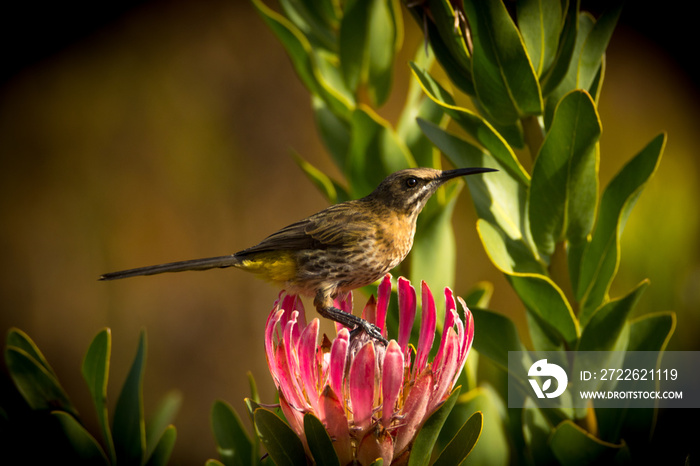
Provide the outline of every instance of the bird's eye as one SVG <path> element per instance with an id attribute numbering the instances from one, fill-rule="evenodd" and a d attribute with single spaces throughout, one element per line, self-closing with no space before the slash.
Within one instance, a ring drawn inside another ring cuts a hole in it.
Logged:
<path id="1" fill-rule="evenodd" d="M 407 179 L 406 180 L 406 186 L 409 188 L 413 188 L 418 184 L 418 180 L 416 178 L 412 177 L 411 177 Z"/>

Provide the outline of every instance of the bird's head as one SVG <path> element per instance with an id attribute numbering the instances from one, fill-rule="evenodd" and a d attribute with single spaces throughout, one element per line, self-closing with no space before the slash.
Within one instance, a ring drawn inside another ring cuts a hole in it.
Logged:
<path id="1" fill-rule="evenodd" d="M 487 172 L 498 171 L 494 169 L 479 167 L 473 168 L 463 168 L 442 171 L 430 168 L 411 168 L 398 171 L 389 175 L 379 185 L 368 197 L 373 200 L 393 210 L 412 216 L 417 216 L 430 198 L 440 186 L 449 180 L 462 176 Z"/>

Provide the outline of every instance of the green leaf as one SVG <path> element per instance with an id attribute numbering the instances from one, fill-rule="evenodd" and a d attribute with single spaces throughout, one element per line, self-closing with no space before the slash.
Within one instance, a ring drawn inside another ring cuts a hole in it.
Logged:
<path id="1" fill-rule="evenodd" d="M 116 455 L 112 436 L 109 425 L 107 403 L 106 403 L 111 351 L 111 329 L 105 328 L 96 335 L 86 353 L 82 366 L 82 375 L 88 386 L 95 408 L 103 439 L 106 445 L 110 460 L 112 464 L 116 464 Z"/>
<path id="2" fill-rule="evenodd" d="M 128 374 L 116 404 L 113 425 L 113 435 L 117 459 L 119 463 L 134 464 L 140 464 L 144 457 L 146 446 L 146 439 L 143 400 L 142 387 L 146 353 L 146 334 L 143 330 L 140 335 L 136 356 Z"/>
<path id="3" fill-rule="evenodd" d="M 253 464 L 253 460 L 254 444 L 235 410 L 228 404 L 223 401 L 216 401 L 212 407 L 211 416 L 212 428 L 216 442 L 218 452 L 223 462 L 228 466 L 238 465 L 243 466 L 249 466 Z"/>
<path id="4" fill-rule="evenodd" d="M 6 347 L 14 347 L 23 350 L 45 369 L 49 373 L 54 377 L 57 378 L 57 376 L 44 356 L 38 347 L 26 333 L 19 329 L 13 327 L 8 332 L 6 343 Z"/>
<path id="5" fill-rule="evenodd" d="M 463 464 L 491 465 L 512 464 L 509 460 L 513 447 L 511 435 L 506 426 L 513 421 L 508 415 L 508 411 L 503 398 L 491 384 L 500 382 L 491 378 L 488 382 L 465 393 L 461 393 L 441 432 L 439 440 L 440 449 L 444 450 L 466 423 L 474 421 L 473 416 L 478 412 L 484 413 L 483 418 L 483 424 L 478 441 L 469 454 L 469 460 Z M 489 360 L 484 359 L 485 364 L 481 367 L 494 376 L 498 371 Z M 474 356 L 470 354 L 468 361 Z M 450 464 L 460 464 L 458 461 Z"/>
<path id="6" fill-rule="evenodd" d="M 598 185 L 597 179 L 598 157 L 597 143 L 602 130 L 595 105 L 589 95 L 584 91 L 573 91 L 563 98 L 556 110 L 553 121 L 534 164 L 529 195 L 529 219 L 533 238 L 539 250 L 546 255 L 553 254 L 557 242 L 566 239 L 575 244 L 583 242 L 592 228 L 595 219 Z"/>
<path id="7" fill-rule="evenodd" d="M 521 274 L 532 274 L 543 275 L 545 272 L 544 265 L 535 258 L 531 249 L 529 249 L 528 244 L 521 238 L 515 239 L 506 234 L 499 225 L 494 225 L 486 219 L 480 218 L 477 222 L 477 231 L 487 254 L 492 263 L 502 272 L 508 275 Z"/>
<path id="8" fill-rule="evenodd" d="M 476 412 L 469 418 L 455 436 L 440 454 L 432 466 L 449 466 L 461 464 L 471 452 L 478 441 L 482 431 L 483 421 L 483 414 L 480 412 Z"/>
<path id="9" fill-rule="evenodd" d="M 253 0 L 253 4 L 261 15 L 263 19 L 274 33 L 285 48 L 297 73 L 304 84 L 308 89 L 317 94 L 318 83 L 313 75 L 312 66 L 310 59 L 310 53 L 311 47 L 306 38 L 290 21 L 269 8 L 261 0 Z"/>
<path id="10" fill-rule="evenodd" d="M 339 50 L 340 66 L 346 85 L 352 92 L 356 92 L 362 81 L 362 75 L 365 73 L 368 35 L 368 26 L 372 0 L 356 0 L 347 3 L 341 22 L 339 36 Z"/>
<path id="11" fill-rule="evenodd" d="M 494 287 L 492 283 L 484 281 L 474 284 L 473 286 L 464 297 L 465 302 L 468 307 L 484 308 L 488 308 L 493 293 Z"/>
<path id="12" fill-rule="evenodd" d="M 442 107 L 447 114 L 451 117 L 492 156 L 517 179 L 527 185 L 530 181 L 530 177 L 520 163 L 512 149 L 503 137 L 491 124 L 475 113 L 467 109 L 455 105 L 453 97 L 436 81 L 425 71 L 419 68 L 412 62 L 411 67 L 414 75 L 418 80 L 425 93 L 436 103 Z"/>
<path id="13" fill-rule="evenodd" d="M 550 67 L 554 60 L 558 49 L 559 41 L 559 34 L 561 30 L 563 19 L 562 4 L 561 0 L 522 0 L 517 2 L 517 21 L 528 54 L 538 76 L 542 76 Z"/>
<path id="14" fill-rule="evenodd" d="M 502 272 L 506 274 L 509 282 L 526 306 L 531 337 L 536 350 L 551 350 L 562 349 L 562 344 L 573 345 L 579 333 L 578 324 L 571 307 L 560 288 L 545 274 L 536 270 L 542 266 L 535 262 L 521 243 L 509 240 L 499 228 L 480 218 L 477 223 L 477 230 L 485 250 L 493 264 Z"/>
<path id="15" fill-rule="evenodd" d="M 65 442 L 69 445 L 71 450 L 75 455 L 74 461 L 84 464 L 99 465 L 108 465 L 110 463 L 101 447 L 94 437 L 71 415 L 62 411 L 53 411 L 51 414 L 60 426 L 62 431 L 65 436 Z"/>
<path id="16" fill-rule="evenodd" d="M 600 409 L 595 411 L 600 431 L 600 437 L 607 440 L 615 440 L 621 438 L 650 438 L 653 432 L 657 415 L 656 409 L 619 409 Z M 642 316 L 630 322 L 629 341 L 626 350 L 630 352 L 637 351 L 650 351 L 657 352 L 660 360 L 675 328 L 676 322 L 675 312 L 660 312 Z M 634 367 L 626 363 L 621 367 Z"/>
<path id="17" fill-rule="evenodd" d="M 440 154 L 423 133 L 417 123 L 418 120 L 426 120 L 436 124 L 441 124 L 447 122 L 448 118 L 442 110 L 436 103 L 426 98 L 421 100 L 419 105 L 415 112 L 410 113 L 411 120 L 409 124 L 403 124 L 403 119 L 409 109 L 405 109 L 397 131 L 397 136 L 405 142 L 415 161 L 417 166 L 438 168 L 440 165 Z"/>
<path id="18" fill-rule="evenodd" d="M 166 466 L 169 462 L 176 439 L 177 434 L 176 429 L 173 425 L 169 425 L 163 432 L 153 451 L 148 458 L 146 465 L 149 466 Z"/>
<path id="19" fill-rule="evenodd" d="M 255 424 L 260 436 L 262 442 L 270 456 L 278 466 L 294 466 L 306 464 L 306 458 L 303 445 L 301 441 L 290 427 L 276 415 L 270 411 L 262 408 L 257 408 L 254 413 Z"/>
<path id="20" fill-rule="evenodd" d="M 315 48 L 320 48 L 333 49 L 335 46 L 335 35 L 333 29 L 337 26 L 332 19 L 332 15 L 328 8 L 321 8 L 328 2 L 317 2 L 314 4 L 306 0 L 299 1 L 289 0 L 281 0 L 280 4 L 286 16 L 305 34 L 309 41 L 313 43 Z"/>
<path id="21" fill-rule="evenodd" d="M 647 314 L 631 321 L 630 336 L 627 351 L 661 351 L 665 350 L 676 327 L 676 316 L 674 312 L 667 311 L 651 314 Z"/>
<path id="22" fill-rule="evenodd" d="M 317 465 L 330 466 L 340 466 L 340 462 L 333 446 L 332 440 L 321 421 L 311 413 L 307 413 L 304 417 L 304 430 L 308 445 L 314 460 Z"/>
<path id="23" fill-rule="evenodd" d="M 261 408 L 260 404 L 256 401 L 250 398 L 246 398 L 245 397 L 244 402 L 246 406 L 246 410 L 248 413 L 250 420 L 254 427 L 255 427 L 254 415 L 255 410 L 259 408 Z M 234 413 L 236 411 L 231 408 L 231 409 Z"/>
<path id="24" fill-rule="evenodd" d="M 623 167 L 606 188 L 601 197 L 598 219 L 591 239 L 582 254 L 578 285 L 574 287 L 575 296 L 581 304 L 581 319 L 585 321 L 607 298 L 609 287 L 618 269 L 620 258 L 620 239 L 627 219 L 643 188 L 656 170 L 667 139 L 663 134 L 657 137 Z"/>
<path id="25" fill-rule="evenodd" d="M 622 7 L 622 2 L 616 1 L 608 5 L 608 9 L 596 21 L 590 15 L 583 13 L 579 15 L 577 33 L 570 65 L 566 73 L 552 93 L 546 104 L 545 123 L 548 128 L 552 113 L 560 98 L 573 89 L 584 89 L 596 98 L 600 91 L 601 80 L 605 51 L 618 20 Z M 547 82 L 546 88 L 550 89 L 551 85 Z"/>
<path id="26" fill-rule="evenodd" d="M 315 26 L 318 28 L 325 26 L 332 32 L 339 25 L 339 16 L 341 13 L 337 3 L 331 0 L 325 0 L 321 1 L 315 0 L 301 0 L 294 3 L 297 3 L 304 6 L 303 7 L 308 13 L 308 15 L 313 17 L 321 25 Z"/>
<path id="27" fill-rule="evenodd" d="M 451 2 L 447 0 L 428 0 L 428 7 L 437 32 L 442 40 L 441 42 L 447 50 L 451 58 L 456 64 L 461 74 L 471 78 L 471 61 L 470 54 L 460 27 L 455 27 L 458 23 L 455 19 L 455 11 Z"/>
<path id="28" fill-rule="evenodd" d="M 600 307 L 592 316 L 582 316 L 587 318 L 580 321 L 585 327 L 582 333 L 578 351 L 612 351 L 616 343 L 622 332 L 624 326 L 630 313 L 649 284 L 648 280 L 644 280 L 637 287 L 624 297 L 609 302 Z"/>
<path id="29" fill-rule="evenodd" d="M 590 91 L 592 86 L 601 66 L 609 42 L 621 13 L 623 1 L 614 1 L 606 4 L 608 8 L 598 19 L 587 37 L 578 60 L 577 87 L 581 89 L 585 89 Z"/>
<path id="30" fill-rule="evenodd" d="M 297 164 L 307 176 L 312 183 L 317 187 L 328 201 L 332 204 L 346 200 L 347 196 L 343 189 L 328 176 L 305 160 L 300 155 L 293 153 L 294 159 Z"/>
<path id="31" fill-rule="evenodd" d="M 312 49 L 308 50 L 311 54 L 310 58 L 311 70 L 315 79 L 318 84 L 317 93 L 310 89 L 312 96 L 317 96 L 327 103 L 329 109 L 338 117 L 346 121 L 349 118 L 350 112 L 356 104 L 355 95 L 346 85 L 339 66 L 339 59 L 338 55 L 323 49 Z"/>
<path id="32" fill-rule="evenodd" d="M 335 114 L 321 98 L 317 96 L 312 96 L 312 106 L 314 113 L 314 117 L 321 139 L 336 165 L 341 169 L 345 168 L 347 155 L 351 137 L 349 122 Z"/>
<path id="33" fill-rule="evenodd" d="M 384 103 L 389 95 L 392 83 L 394 57 L 403 37 L 402 18 L 397 0 L 356 0 L 347 2 L 344 15 L 341 21 L 339 37 L 339 49 L 340 67 L 346 85 L 355 94 L 361 86 L 366 85 L 367 93 L 373 105 L 378 106 Z"/>
<path id="34" fill-rule="evenodd" d="M 463 183 L 452 183 L 445 187 L 446 204 L 438 207 L 422 214 L 419 218 L 413 245 L 410 256 L 411 281 L 416 284 L 423 280 L 430 284 L 433 288 L 441 290 L 447 287 L 454 288 L 454 278 L 456 261 L 455 250 L 456 246 L 452 222 L 452 215 L 457 198 Z"/>
<path id="35" fill-rule="evenodd" d="M 512 247 L 522 249 L 523 257 L 530 257 L 526 262 L 530 270 L 542 271 L 543 269 L 539 264 L 530 242 L 528 221 L 526 213 L 527 185 L 520 180 L 501 172 L 504 168 L 501 164 L 479 148 L 431 123 L 419 119 L 418 123 L 424 133 L 446 156 L 457 167 L 481 166 L 498 169 L 500 173 L 492 173 L 482 176 L 465 178 L 478 216 L 500 227 L 507 235 L 509 242 L 516 243 Z"/>
<path id="36" fill-rule="evenodd" d="M 446 123 L 448 118 L 439 105 L 425 95 L 418 80 L 411 79 L 403 108 L 397 124 L 396 131 L 398 138 L 404 142 L 416 161 L 417 166 L 430 167 L 439 167 L 439 156 L 434 147 L 422 132 L 417 122 L 418 118 L 435 124 Z M 434 54 L 426 55 L 424 47 L 418 47 L 413 60 L 423 68 L 428 70 L 434 61 Z"/>
<path id="37" fill-rule="evenodd" d="M 360 104 L 352 114 L 352 137 L 345 169 L 348 176 L 353 198 L 359 198 L 367 195 L 389 174 L 402 169 L 415 166 L 415 162 L 404 143 L 397 136 L 387 121 L 383 119 L 369 107 Z"/>
<path id="38" fill-rule="evenodd" d="M 471 310 L 474 320 L 475 333 L 473 347 L 478 351 L 480 355 L 486 356 L 503 369 L 508 370 L 508 351 L 514 351 L 523 352 L 525 348 L 520 339 L 514 323 L 507 316 L 483 309 L 473 308 Z M 527 374 L 527 368 L 524 368 L 523 373 Z"/>
<path id="39" fill-rule="evenodd" d="M 509 281 L 529 312 L 535 317 L 539 325 L 546 331 L 552 331 L 556 332 L 557 340 L 551 339 L 552 346 L 547 345 L 544 340 L 535 343 L 535 350 L 554 350 L 562 341 L 570 348 L 574 346 L 580 334 L 579 324 L 570 305 L 561 289 L 548 277 L 540 274 L 514 274 L 509 277 Z"/>
<path id="40" fill-rule="evenodd" d="M 172 425 L 172 423 L 182 403 L 182 395 L 179 391 L 173 390 L 165 396 L 146 426 L 146 443 L 147 447 L 145 457 L 148 462 L 156 448 L 165 448 L 160 445 L 163 439 L 166 434 L 172 437 L 173 443 L 175 438 L 175 431 L 174 426 L 172 434 L 166 432 Z"/>
<path id="41" fill-rule="evenodd" d="M 463 92 L 471 96 L 475 96 L 475 91 L 472 77 L 471 66 L 471 57 L 466 65 L 462 59 L 453 55 L 454 44 L 449 44 L 443 41 L 442 32 L 435 24 L 428 13 L 423 3 L 415 3 L 415 6 L 409 8 L 424 31 L 424 35 L 429 42 L 437 60 L 453 84 Z"/>
<path id="42" fill-rule="evenodd" d="M 255 401 L 256 403 L 260 403 L 260 398 L 256 382 L 253 375 L 251 371 L 248 371 L 247 374 L 248 382 L 251 395 L 251 399 Z"/>
<path id="43" fill-rule="evenodd" d="M 571 17 L 574 11 L 578 12 L 578 8 L 574 8 L 572 5 L 567 16 L 567 22 L 565 26 L 565 33 L 568 27 L 569 34 L 576 34 L 575 38 L 568 38 L 573 44 L 569 61 L 565 63 L 566 67 L 566 71 L 562 76 L 558 76 L 558 85 L 553 88 L 553 79 L 547 79 L 546 84 L 547 88 L 551 90 L 545 104 L 545 113 L 544 118 L 545 128 L 549 128 L 555 109 L 562 97 L 571 91 L 578 88 L 578 59 L 584 46 L 586 40 L 595 23 L 594 19 L 588 13 L 580 13 L 577 18 Z M 569 26 L 570 23 L 576 22 L 576 26 Z M 578 4 L 578 1 L 572 1 L 571 4 Z M 555 66 L 561 66 L 558 62 Z"/>
<path id="44" fill-rule="evenodd" d="M 446 420 L 457 400 L 461 387 L 457 386 L 439 408 L 428 417 L 415 437 L 408 462 L 408 466 L 415 466 L 428 465 L 433 450 L 439 434 Z"/>
<path id="45" fill-rule="evenodd" d="M 374 0 L 371 5 L 368 29 L 369 36 L 367 53 L 368 67 L 368 73 L 367 88 L 369 97 L 373 106 L 378 107 L 385 103 L 390 94 L 392 83 L 395 55 L 400 46 L 403 39 L 403 23 L 400 4 L 397 0 Z"/>
<path id="46" fill-rule="evenodd" d="M 314 63 L 313 50 L 308 40 L 298 28 L 288 20 L 268 7 L 260 0 L 253 0 L 253 4 L 266 23 L 284 46 L 301 81 L 309 90 L 313 94 L 322 98 L 336 115 L 349 115 L 349 109 L 355 104 L 347 97 L 347 90 L 336 87 L 331 87 L 321 75 L 322 68 L 328 72 L 332 67 L 324 67 L 323 59 L 319 64 Z"/>
<path id="47" fill-rule="evenodd" d="M 542 114 L 543 102 L 537 77 L 528 57 L 519 33 L 501 0 L 485 0 L 478 2 L 464 2 L 464 8 L 471 29 L 473 42 L 472 67 L 475 88 L 478 99 L 493 120 L 502 124 L 510 124 L 525 116 Z"/>
<path id="48" fill-rule="evenodd" d="M 52 370 L 46 368 L 45 364 L 38 361 L 30 354 L 21 348 L 9 346 L 5 350 L 5 360 L 10 376 L 18 390 L 32 410 L 58 410 L 65 411 L 75 417 L 79 416 Z"/>
<path id="49" fill-rule="evenodd" d="M 614 444 L 600 440 L 571 421 L 567 419 L 555 427 L 550 438 L 550 446 L 557 460 L 564 466 L 582 465 L 598 463 L 611 464 L 619 459 L 628 458 L 629 452 L 625 443 Z"/>
<path id="50" fill-rule="evenodd" d="M 536 406 L 535 402 L 530 398 L 528 398 L 522 411 L 522 421 L 523 439 L 528 446 L 529 453 L 532 457 L 532 464 L 557 464 L 549 446 L 548 442 L 552 429 L 552 425 L 549 420 L 545 415 L 545 411 Z"/>
<path id="51" fill-rule="evenodd" d="M 548 330 L 555 338 L 550 338 L 556 348 L 562 341 L 569 345 L 573 345 L 577 339 L 579 334 L 578 322 L 569 303 L 561 289 L 546 275 L 531 270 L 535 269 L 534 263 L 527 261 L 528 257 L 522 248 L 517 248 L 518 243 L 509 242 L 499 228 L 480 218 L 477 222 L 477 231 L 487 254 L 492 263 L 502 272 L 506 274 L 511 285 L 525 305 L 527 310 L 536 318 L 538 323 Z M 543 347 L 535 347 L 539 350 L 554 349 Z"/>
<path id="52" fill-rule="evenodd" d="M 558 47 L 554 61 L 552 65 L 540 79 L 543 96 L 547 97 L 550 93 L 560 85 L 570 67 L 571 59 L 575 49 L 578 32 L 579 1 L 574 0 L 567 3 L 569 4 L 561 33 L 558 40 Z"/>
<path id="53" fill-rule="evenodd" d="M 377 116 L 370 108 L 357 108 L 352 117 L 351 141 L 346 162 L 344 169 L 347 175 L 352 198 L 360 198 L 366 196 L 390 173 L 382 167 L 379 157 L 379 149 L 382 130 L 382 126 L 373 116 Z"/>

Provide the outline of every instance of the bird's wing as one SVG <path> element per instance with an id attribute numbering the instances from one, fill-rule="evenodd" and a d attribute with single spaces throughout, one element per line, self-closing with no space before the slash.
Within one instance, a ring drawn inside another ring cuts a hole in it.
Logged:
<path id="1" fill-rule="evenodd" d="M 261 252 L 284 250 L 323 249 L 331 247 L 339 247 L 359 238 L 372 233 L 375 229 L 368 219 L 358 218 L 359 213 L 352 202 L 334 205 L 298 222 L 292 224 L 274 233 L 253 247 L 243 250 L 235 255 L 239 257 Z"/>

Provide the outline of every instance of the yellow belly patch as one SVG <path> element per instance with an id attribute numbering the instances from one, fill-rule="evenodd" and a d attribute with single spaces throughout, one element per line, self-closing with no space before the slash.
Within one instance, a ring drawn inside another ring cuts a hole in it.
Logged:
<path id="1" fill-rule="evenodd" d="M 274 282 L 286 282 L 291 281 L 295 278 L 297 271 L 297 266 L 296 261 L 291 253 L 287 252 L 275 251 L 277 252 L 262 253 L 256 254 L 252 259 L 245 259 L 241 262 L 239 267 L 247 271 L 260 275 L 263 279 Z"/>

